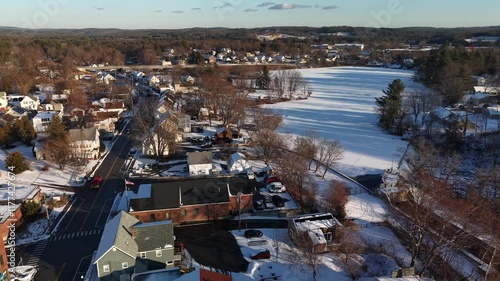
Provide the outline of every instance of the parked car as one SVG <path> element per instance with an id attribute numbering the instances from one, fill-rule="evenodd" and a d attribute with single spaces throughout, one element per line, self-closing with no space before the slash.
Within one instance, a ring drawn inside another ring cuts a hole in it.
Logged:
<path id="1" fill-rule="evenodd" d="M 94 176 L 91 182 L 91 187 L 92 189 L 96 189 L 100 188 L 101 184 L 103 179 L 102 176 Z"/>
<path id="2" fill-rule="evenodd" d="M 273 203 L 277 206 L 275 207 L 284 207 L 285 203 L 284 199 L 281 196 L 277 195 L 273 195 L 272 198 Z"/>
<path id="3" fill-rule="evenodd" d="M 264 209 L 264 205 L 262 201 L 258 200 L 260 201 L 256 201 L 253 203 L 255 211 L 256 210 L 262 210 Z"/>
<path id="4" fill-rule="evenodd" d="M 268 250 L 264 250 L 260 251 L 250 255 L 250 257 L 252 260 L 265 259 L 269 259 L 270 257 L 270 251 Z"/>
<path id="5" fill-rule="evenodd" d="M 265 183 L 280 182 L 280 179 L 276 176 L 269 176 L 265 179 Z"/>
<path id="6" fill-rule="evenodd" d="M 244 236 L 247 238 L 255 238 L 262 237 L 263 235 L 263 233 L 259 230 L 251 229 L 244 231 Z"/>
<path id="7" fill-rule="evenodd" d="M 286 187 L 280 182 L 275 182 L 267 185 L 266 188 L 267 188 L 269 192 L 274 193 L 279 193 L 286 192 Z"/>

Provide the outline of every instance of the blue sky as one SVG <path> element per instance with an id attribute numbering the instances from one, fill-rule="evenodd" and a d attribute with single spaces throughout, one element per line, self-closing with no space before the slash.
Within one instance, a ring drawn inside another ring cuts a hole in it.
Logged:
<path id="1" fill-rule="evenodd" d="M 115 28 L 132 29 L 155 28 L 159 29 L 201 27 L 250 27 L 273 26 L 336 26 L 341 25 L 383 27 L 422 26 L 446 27 L 500 25 L 500 19 L 497 13 L 500 9 L 500 1 L 496 0 L 414 0 L 324 0 L 299 1 L 289 0 L 285 2 L 262 0 L 140 0 L 136 1 L 124 0 L 23 0 L 21 1 L 3 1 L 0 13 L 0 26 L 10 26 L 36 28 Z"/>

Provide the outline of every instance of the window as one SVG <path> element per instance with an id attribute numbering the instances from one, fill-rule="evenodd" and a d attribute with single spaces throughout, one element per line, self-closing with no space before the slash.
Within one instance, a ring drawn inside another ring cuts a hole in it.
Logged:
<path id="1" fill-rule="evenodd" d="M 170 213 L 167 212 L 165 216 L 167 218 L 165 219 L 170 219 L 171 218 Z"/>
<path id="2" fill-rule="evenodd" d="M 169 265 L 173 265 L 174 262 L 172 261 L 167 261 L 166 264 Z"/>
<path id="3" fill-rule="evenodd" d="M 184 216 L 186 215 L 186 210 L 184 209 L 181 210 L 181 215 Z"/>
<path id="4" fill-rule="evenodd" d="M 333 233 L 329 232 L 325 234 L 325 239 L 328 241 L 332 241 L 332 234 Z"/>
<path id="5" fill-rule="evenodd" d="M 140 255 L 141 258 L 146 258 L 146 252 L 141 252 Z"/>
<path id="6" fill-rule="evenodd" d="M 124 269 L 128 268 L 128 262 L 122 262 L 122 269 Z"/>
<path id="7" fill-rule="evenodd" d="M 108 265 L 103 265 L 103 272 L 110 272 L 110 266 Z"/>
<path id="8" fill-rule="evenodd" d="M 156 257 L 161 257 L 162 255 L 162 251 L 160 250 L 156 250 Z"/>
<path id="9" fill-rule="evenodd" d="M 151 214 L 150 216 L 150 220 L 153 221 L 155 221 L 155 214 Z"/>
<path id="10" fill-rule="evenodd" d="M 194 214 L 197 215 L 199 215 L 199 208 L 195 208 L 194 210 Z"/>

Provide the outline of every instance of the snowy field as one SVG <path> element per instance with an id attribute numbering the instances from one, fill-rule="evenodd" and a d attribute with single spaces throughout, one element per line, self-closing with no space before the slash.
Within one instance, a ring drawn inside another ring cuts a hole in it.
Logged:
<path id="1" fill-rule="evenodd" d="M 299 100 L 269 105 L 266 106 L 281 112 L 284 118 L 284 126 L 280 129 L 283 134 L 302 135 L 309 130 L 315 130 L 321 137 L 340 141 L 345 151 L 344 157 L 338 164 L 337 168 L 349 176 L 355 176 L 369 174 L 382 174 L 384 169 L 390 168 L 392 164 L 396 165 L 402 156 L 407 145 L 407 141 L 402 141 L 399 137 L 389 135 L 377 126 L 378 116 L 375 111 L 375 97 L 383 96 L 382 89 L 386 89 L 389 83 L 396 79 L 401 79 L 406 86 L 406 92 L 423 86 L 412 81 L 413 72 L 409 71 L 380 68 L 350 67 L 339 67 L 335 68 L 299 69 L 304 79 L 308 81 L 313 92 L 312 96 L 307 100 Z"/>

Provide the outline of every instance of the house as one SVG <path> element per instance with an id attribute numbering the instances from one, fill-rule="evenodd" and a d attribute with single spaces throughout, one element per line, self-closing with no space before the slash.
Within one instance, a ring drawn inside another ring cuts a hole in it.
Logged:
<path id="1" fill-rule="evenodd" d="M 12 124 L 15 120 L 19 119 L 19 117 L 8 113 L 0 113 L 0 123 L 2 126 L 8 124 Z"/>
<path id="2" fill-rule="evenodd" d="M 216 140 L 218 141 L 231 142 L 233 138 L 233 134 L 229 128 L 223 127 L 217 129 L 215 135 Z"/>
<path id="3" fill-rule="evenodd" d="M 185 83 L 194 84 L 194 82 L 195 82 L 193 77 L 189 75 L 185 75 L 181 77 L 181 83 L 187 84 Z"/>
<path id="4" fill-rule="evenodd" d="M 100 149 L 99 131 L 94 126 L 93 128 L 79 129 L 70 129 L 68 133 L 71 148 L 72 148 L 73 157 L 83 159 L 93 159 L 95 160 L 99 158 L 99 147 Z"/>
<path id="5" fill-rule="evenodd" d="M 104 130 L 108 132 L 114 132 L 116 128 L 116 124 L 118 121 L 120 117 L 118 112 L 116 112 L 110 111 L 112 112 L 104 111 L 95 111 L 93 117 L 95 118 L 88 118 L 88 123 L 93 123 L 93 126 L 99 130 Z"/>
<path id="6" fill-rule="evenodd" d="M 50 103 L 41 104 L 39 110 L 40 111 L 56 111 L 63 112 L 64 110 L 64 105 L 61 103 L 56 102 L 52 100 Z"/>
<path id="7" fill-rule="evenodd" d="M 251 169 L 251 167 L 247 160 L 245 159 L 245 155 L 241 154 L 243 153 L 236 152 L 236 153 L 231 154 L 227 162 L 227 170 L 231 173 L 235 174 L 238 173 Z"/>
<path id="8" fill-rule="evenodd" d="M 146 79 L 147 84 L 151 87 L 156 87 L 156 85 L 160 84 L 161 81 L 160 80 L 157 76 L 153 75 L 149 75 Z"/>
<path id="9" fill-rule="evenodd" d="M 477 106 L 481 104 L 485 103 L 489 100 L 490 96 L 488 94 L 484 93 L 477 93 L 470 95 L 469 100 L 473 106 L 474 105 Z"/>
<path id="10" fill-rule="evenodd" d="M 20 118 L 24 116 L 28 116 L 28 111 L 21 107 L 17 106 L 13 106 L 9 108 L 6 113 L 14 116 L 18 118 Z"/>
<path id="11" fill-rule="evenodd" d="M 38 112 L 36 116 L 33 117 L 32 121 L 34 128 L 37 133 L 45 132 L 47 129 L 49 124 L 54 117 L 55 116 L 59 116 L 61 119 L 62 115 L 62 112 L 50 111 L 46 111 L 48 112 Z"/>
<path id="12" fill-rule="evenodd" d="M 498 96 L 498 95 L 500 92 L 500 87 L 479 86 L 474 86 L 474 93 L 480 93 L 487 94 L 490 96 Z"/>
<path id="13" fill-rule="evenodd" d="M 123 211 L 114 217 L 106 224 L 97 250 L 94 257 L 93 263 L 97 270 L 97 274 L 101 281 L 130 280 L 132 276 L 150 271 L 165 269 L 173 269 L 175 266 L 175 262 L 181 260 L 182 250 L 182 246 L 175 244 L 175 239 L 172 221 L 168 220 L 150 223 L 143 223 L 133 216 Z"/>
<path id="14" fill-rule="evenodd" d="M 0 92 L 0 109 L 6 109 L 8 106 L 8 100 L 6 92 L 2 92 L 4 91 Z"/>
<path id="15" fill-rule="evenodd" d="M 288 229 L 289 235 L 295 243 L 303 243 L 299 240 L 305 239 L 305 243 L 312 245 L 311 252 L 316 253 L 321 253 L 330 251 L 334 245 L 333 239 L 335 235 L 336 228 L 341 226 L 340 222 L 330 213 L 319 213 L 317 214 L 309 214 L 297 216 L 290 219 Z"/>
<path id="16" fill-rule="evenodd" d="M 96 78 L 96 82 L 101 83 L 108 85 L 113 82 L 116 81 L 115 77 L 108 73 L 99 73 Z"/>
<path id="17" fill-rule="evenodd" d="M 40 203 L 41 199 L 41 190 L 39 187 L 31 186 L 16 186 L 14 194 L 11 187 L 10 189 L 6 186 L 0 188 L 0 205 L 8 205 L 13 203 L 18 204 L 29 202 L 33 202 Z"/>
<path id="18" fill-rule="evenodd" d="M 0 234 L 4 242 L 7 240 L 10 234 L 10 230 L 9 225 L 13 224 L 18 227 L 22 224 L 23 220 L 21 204 L 10 204 L 8 205 L 0 205 Z"/>
<path id="19" fill-rule="evenodd" d="M 208 151 L 204 151 L 206 152 L 196 152 L 188 153 L 188 166 L 189 174 L 190 176 L 194 176 L 211 175 L 213 165 L 212 164 L 212 152 Z"/>
<path id="20" fill-rule="evenodd" d="M 40 105 L 40 101 L 39 97 L 31 95 L 8 95 L 7 97 L 9 101 L 9 105 L 10 104 L 14 106 L 18 106 L 24 109 L 29 110 L 36 110 L 38 109 Z"/>
<path id="21" fill-rule="evenodd" d="M 194 179 L 175 182 L 166 182 L 140 185 L 137 193 L 131 193 L 123 200 L 128 201 L 129 213 L 137 218 L 142 222 L 148 222 L 170 220 L 176 225 L 189 223 L 213 221 L 229 218 L 233 215 L 238 213 L 241 208 L 241 212 L 247 212 L 253 210 L 253 191 L 256 187 L 256 182 L 237 178 L 218 178 L 217 180 L 209 179 Z M 242 201 L 238 201 L 238 195 Z"/>
<path id="22" fill-rule="evenodd" d="M 108 102 L 104 102 L 103 104 L 103 108 L 105 111 L 112 112 L 118 112 L 118 114 L 125 110 L 125 105 L 123 101 L 110 101 Z"/>
<path id="23" fill-rule="evenodd" d="M 483 113 L 487 118 L 492 119 L 500 119 L 500 106 L 491 106 L 483 109 Z"/>

